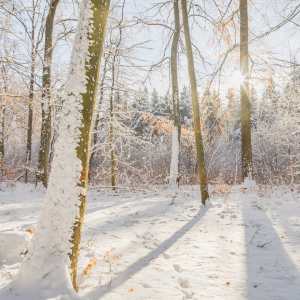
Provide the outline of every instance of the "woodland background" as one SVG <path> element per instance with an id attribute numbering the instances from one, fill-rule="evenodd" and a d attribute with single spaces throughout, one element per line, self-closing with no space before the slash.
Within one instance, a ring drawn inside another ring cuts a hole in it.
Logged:
<path id="1" fill-rule="evenodd" d="M 111 162 L 110 149 L 114 151 L 116 185 L 137 188 L 145 188 L 168 183 L 173 123 L 169 59 L 170 45 L 172 38 L 172 1 L 145 3 L 138 1 L 115 1 L 111 5 L 102 60 L 96 110 L 93 128 L 89 180 L 94 185 L 110 186 L 111 174 Z M 258 1 L 249 1 L 249 40 L 251 76 L 250 84 L 252 107 L 251 117 L 254 172 L 256 182 L 262 184 L 298 183 L 300 171 L 299 160 L 300 127 L 299 110 L 300 76 L 298 59 L 299 5 L 294 1 L 274 0 Z M 0 0 L 0 158 L 0 181 L 22 181 L 35 182 L 41 134 L 42 73 L 44 65 L 44 31 L 49 3 L 43 0 Z M 189 3 L 189 10 L 199 91 L 201 122 L 208 179 L 209 183 L 224 182 L 228 184 L 241 183 L 241 168 L 240 99 L 238 70 L 239 66 L 238 28 L 239 24 L 238 0 L 220 1 L 193 1 Z M 51 147 L 49 161 L 50 167 L 61 115 L 62 97 L 78 14 L 78 5 L 77 1 L 61 0 L 54 20 L 51 96 Z M 185 49 L 181 32 L 178 57 L 179 64 L 180 108 L 182 129 L 180 159 L 180 184 L 197 184 L 199 179 L 193 129 L 192 106 L 189 85 L 184 70 L 186 66 Z M 110 129 L 113 125 L 113 143 L 110 139 Z"/>

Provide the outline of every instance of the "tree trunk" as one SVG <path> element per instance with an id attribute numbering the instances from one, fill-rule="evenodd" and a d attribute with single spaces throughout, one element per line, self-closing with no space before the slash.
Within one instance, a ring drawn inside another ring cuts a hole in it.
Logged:
<path id="1" fill-rule="evenodd" d="M 193 107 L 194 126 L 196 147 L 197 151 L 197 158 L 199 170 L 200 180 L 200 186 L 202 202 L 204 206 L 209 199 L 206 168 L 204 156 L 204 152 L 202 138 L 200 120 L 199 105 L 196 79 L 194 66 L 194 62 L 192 48 L 189 26 L 187 8 L 186 0 L 181 0 L 182 9 L 183 25 L 184 29 L 186 48 L 188 63 L 189 73 L 191 88 L 191 92 Z"/>
<path id="2" fill-rule="evenodd" d="M 96 118 L 94 127 L 94 131 L 92 139 L 93 141 L 93 146 L 94 148 L 90 156 L 89 166 L 92 167 L 92 165 L 94 157 L 95 150 L 95 146 L 97 143 L 97 132 L 100 119 L 99 117 L 100 113 L 101 112 L 96 112 Z M 100 110 L 102 105 L 104 93 L 104 85 L 105 77 L 107 70 L 107 60 L 105 59 L 102 78 L 100 84 L 100 98 L 98 108 Z M 89 180 L 91 179 L 90 176 L 91 173 L 89 171 Z"/>
<path id="3" fill-rule="evenodd" d="M 172 152 L 170 172 L 170 186 L 173 188 L 179 185 L 179 176 L 180 154 L 180 141 L 181 131 L 180 112 L 179 95 L 178 84 L 177 61 L 178 49 L 178 45 L 180 34 L 180 22 L 179 11 L 178 0 L 174 0 L 174 13 L 175 27 L 171 51 L 171 67 L 172 89 L 173 115 L 174 125 L 173 133 L 174 137 L 172 140 Z"/>
<path id="4" fill-rule="evenodd" d="M 101 60 L 105 32 L 110 0 L 82 0 L 78 24 L 70 62 L 68 78 L 66 83 L 58 137 L 55 146 L 55 151 L 43 209 L 38 221 L 35 233 L 29 246 L 27 255 L 21 266 L 13 291 L 34 291 L 39 294 L 39 298 L 44 299 L 54 298 L 65 293 L 71 293 L 70 285 L 77 291 L 78 287 L 76 280 L 77 276 L 77 266 L 82 227 L 86 204 L 88 167 L 91 135 Z M 76 299 L 73 293 L 71 298 Z"/>
<path id="5" fill-rule="evenodd" d="M 86 201 L 86 193 L 87 187 L 89 155 L 91 135 L 96 97 L 97 93 L 98 84 L 102 53 L 107 19 L 109 8 L 110 0 L 86 0 L 86 2 L 90 2 L 92 5 L 93 16 L 89 20 L 90 26 L 91 28 L 93 23 L 95 28 L 89 29 L 88 39 L 94 43 L 88 47 L 88 58 L 85 65 L 87 81 L 86 84 L 86 92 L 82 94 L 82 103 L 83 107 L 82 114 L 82 124 L 80 138 L 77 149 L 77 154 L 82 164 L 82 168 L 79 186 L 85 190 L 85 193 L 81 193 L 79 196 L 81 203 L 79 209 L 80 215 L 75 224 L 71 241 L 73 245 L 71 255 L 70 253 L 71 267 L 71 278 L 74 289 L 78 292 L 78 288 L 76 280 L 77 276 L 77 266 L 79 251 L 79 246 L 81 238 L 81 231 L 83 219 L 85 211 Z"/>
<path id="6" fill-rule="evenodd" d="M 115 54 L 113 59 L 112 66 L 112 82 L 111 86 L 110 103 L 110 129 L 109 134 L 110 132 L 110 138 L 109 142 L 110 148 L 111 168 L 111 182 L 112 188 L 115 192 L 116 179 L 115 181 L 115 163 L 114 146 L 114 142 L 113 144 L 114 138 L 114 130 L 113 126 L 114 118 L 113 103 L 114 99 L 114 95 L 115 75 L 115 60 L 116 58 Z"/>
<path id="7" fill-rule="evenodd" d="M 56 9 L 59 2 L 59 0 L 52 0 L 49 6 L 49 10 L 48 15 L 46 20 L 45 35 L 45 39 L 44 62 L 42 84 L 43 85 L 42 92 L 42 118 L 41 139 L 38 162 L 36 178 L 36 183 L 37 185 L 40 181 L 46 188 L 47 184 L 48 164 L 50 148 L 51 138 L 51 109 L 50 105 L 51 97 L 51 72 L 52 64 L 53 44 L 52 46 L 54 21 Z"/>
<path id="8" fill-rule="evenodd" d="M 291 176 L 291 180 L 290 182 L 293 187 L 294 181 L 293 162 L 293 158 L 291 154 L 290 139 L 290 135 L 291 129 L 289 125 L 290 119 L 290 112 L 292 93 L 292 79 L 290 82 L 290 94 L 288 98 L 288 107 L 287 114 L 286 127 L 287 137 L 286 135 L 287 141 L 287 149 L 289 160 L 289 164 Z"/>
<path id="9" fill-rule="evenodd" d="M 4 146 L 5 126 L 5 120 L 6 102 L 7 84 L 7 78 L 5 75 L 4 82 L 4 96 L 1 97 L 1 109 L 0 114 L 1 112 L 0 129 L 0 161 L 5 159 L 4 158 L 5 150 Z"/>
<path id="10" fill-rule="evenodd" d="M 241 21 L 240 26 L 240 68 L 241 74 L 243 81 L 240 87 L 241 95 L 241 141 L 242 147 L 241 151 L 242 157 L 242 168 L 243 182 L 245 178 L 253 179 L 252 151 L 251 138 L 251 106 L 249 88 L 249 77 L 248 54 L 248 23 L 247 0 L 240 0 L 240 17 Z"/>
<path id="11" fill-rule="evenodd" d="M 34 47 L 34 39 L 35 35 L 34 31 L 34 26 L 33 24 L 32 35 L 32 44 L 31 61 L 31 65 L 29 94 L 29 98 L 28 119 L 27 135 L 26 160 L 25 181 L 26 184 L 28 181 L 28 168 L 31 163 L 32 155 L 32 139 L 33 119 L 33 109 L 32 105 L 34 96 L 34 92 L 35 66 L 35 59 L 36 51 Z"/>

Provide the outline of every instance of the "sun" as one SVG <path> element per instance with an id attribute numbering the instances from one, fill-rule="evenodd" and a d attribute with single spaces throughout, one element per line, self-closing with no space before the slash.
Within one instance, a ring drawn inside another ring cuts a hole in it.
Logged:
<path id="1" fill-rule="evenodd" d="M 239 71 L 235 70 L 237 71 L 235 71 L 231 74 L 232 75 L 228 77 L 228 83 L 230 87 L 235 88 L 239 88 L 244 82 L 245 81 L 244 78 Z"/>

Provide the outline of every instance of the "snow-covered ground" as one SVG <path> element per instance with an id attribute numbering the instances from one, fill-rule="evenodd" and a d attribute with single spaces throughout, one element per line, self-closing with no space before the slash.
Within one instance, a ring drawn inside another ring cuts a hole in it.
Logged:
<path id="1" fill-rule="evenodd" d="M 167 190 L 162 190 L 145 194 L 123 193 L 119 195 L 108 195 L 94 189 L 89 192 L 78 267 L 79 295 L 82 299 L 124 300 L 129 299 L 169 300 L 186 299 L 300 299 L 300 195 L 297 189 L 291 191 L 287 188 L 255 187 L 250 190 L 239 187 L 216 186 L 210 187 L 212 207 L 207 208 L 201 205 L 199 186 L 181 187 L 178 193 Z M 43 203 L 44 192 L 35 190 L 34 186 L 19 184 L 14 187 L 1 186 L 0 199 L 0 289 L 5 287 L 17 273 L 25 248 L 34 232 L 34 227 Z"/>

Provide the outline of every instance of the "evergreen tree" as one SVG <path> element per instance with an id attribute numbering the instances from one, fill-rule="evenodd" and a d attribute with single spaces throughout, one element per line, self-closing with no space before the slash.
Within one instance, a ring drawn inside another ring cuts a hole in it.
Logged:
<path id="1" fill-rule="evenodd" d="M 229 89 L 225 97 L 227 104 L 227 110 L 229 114 L 228 123 L 231 124 L 231 129 L 229 134 L 230 134 L 231 139 L 236 140 L 241 138 L 241 129 L 240 131 L 241 125 L 241 107 L 239 99 L 239 95 L 237 95 L 233 89 Z"/>
<path id="2" fill-rule="evenodd" d="M 270 77 L 267 81 L 267 85 L 266 85 L 262 95 L 260 106 L 260 115 L 261 119 L 266 121 L 269 123 L 274 121 L 279 112 L 279 103 L 280 95 L 276 88 L 274 80 Z"/>
<path id="3" fill-rule="evenodd" d="M 172 101 L 170 93 L 168 93 L 163 97 L 162 102 L 162 108 L 164 115 L 169 116 L 172 114 Z"/>
<path id="4" fill-rule="evenodd" d="M 181 122 L 183 123 L 187 121 L 188 120 L 192 119 L 192 102 L 190 92 L 186 86 L 184 86 L 182 91 L 180 94 L 180 106 Z"/>
<path id="5" fill-rule="evenodd" d="M 259 98 L 256 90 L 253 85 L 250 90 L 251 107 L 251 113 L 252 115 L 256 115 L 258 112 L 258 110 Z"/>
<path id="6" fill-rule="evenodd" d="M 148 91 L 147 87 L 144 87 L 143 90 L 140 87 L 139 90 L 138 95 L 136 99 L 134 101 L 132 105 L 133 109 L 139 111 L 149 111 L 149 104 Z"/>
<path id="7" fill-rule="evenodd" d="M 157 91 L 155 88 L 151 94 L 150 105 L 151 109 L 150 109 L 153 114 L 159 116 L 163 116 L 166 114 L 165 109 L 164 101 L 163 97 L 159 96 Z"/>

